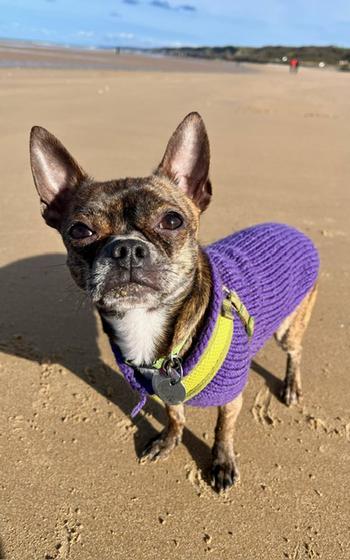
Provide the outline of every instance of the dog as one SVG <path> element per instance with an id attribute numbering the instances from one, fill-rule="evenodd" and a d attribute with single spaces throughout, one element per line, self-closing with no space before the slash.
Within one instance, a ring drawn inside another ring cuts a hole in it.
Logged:
<path id="1" fill-rule="evenodd" d="M 141 400 L 135 412 L 139 411 L 150 393 L 164 402 L 168 416 L 168 425 L 144 450 L 142 461 L 164 459 L 180 443 L 185 423 L 184 403 L 196 406 L 218 406 L 218 413 L 212 457 L 211 481 L 217 492 L 226 491 L 240 479 L 234 451 L 234 427 L 242 405 L 242 392 L 246 383 L 251 359 L 272 334 L 288 355 L 282 398 L 287 405 L 298 403 L 302 396 L 300 370 L 303 334 L 309 322 L 317 291 L 318 254 L 310 240 L 300 232 L 282 224 L 261 224 L 236 233 L 203 249 L 198 241 L 200 215 L 209 205 L 212 193 L 209 171 L 210 149 L 205 125 L 200 115 L 194 112 L 186 116 L 171 136 L 160 164 L 150 176 L 141 178 L 126 178 L 101 182 L 93 180 L 75 160 L 59 140 L 42 127 L 32 127 L 30 142 L 31 167 L 35 185 L 40 198 L 42 216 L 48 225 L 59 231 L 67 251 L 67 265 L 76 284 L 88 294 L 100 314 L 104 329 L 108 336 L 120 370 L 133 389 L 139 392 Z"/>

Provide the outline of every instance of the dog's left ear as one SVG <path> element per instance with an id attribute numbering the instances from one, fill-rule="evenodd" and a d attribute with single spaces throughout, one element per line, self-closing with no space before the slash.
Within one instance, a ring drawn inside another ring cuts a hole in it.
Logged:
<path id="1" fill-rule="evenodd" d="M 176 183 L 196 205 L 202 211 L 206 209 L 210 201 L 212 192 L 211 185 L 208 177 L 210 156 L 209 142 L 204 123 L 200 115 L 196 112 L 192 112 L 185 117 L 173 134 L 169 141 L 163 158 L 157 170 L 157 173 L 164 174 Z"/>

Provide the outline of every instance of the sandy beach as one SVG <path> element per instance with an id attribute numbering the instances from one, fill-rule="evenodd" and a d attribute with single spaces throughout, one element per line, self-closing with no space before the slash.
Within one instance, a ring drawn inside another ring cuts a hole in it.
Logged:
<path id="1" fill-rule="evenodd" d="M 138 58 L 131 63 L 120 54 L 119 69 L 0 68 L 1 175 L 0 244 L 0 374 L 1 384 L 0 439 L 1 466 L 0 558 L 8 560 L 220 559 L 251 560 L 350 559 L 349 451 L 350 435 L 349 379 L 350 303 L 350 187 L 350 74 L 304 69 L 292 76 L 285 67 L 248 67 L 246 71 L 228 71 L 225 63 L 172 60 Z M 60 236 L 43 223 L 29 167 L 28 136 L 32 124 L 42 125 L 59 137 L 86 170 L 99 179 L 146 175 L 158 164 L 169 136 L 183 116 L 196 109 L 205 119 L 211 143 L 213 202 L 202 218 L 201 240 L 205 244 L 248 225 L 265 221 L 287 222 L 311 236 L 321 253 L 320 295 L 304 342 L 303 369 L 304 403 L 289 410 L 278 398 L 285 367 L 285 356 L 271 340 L 253 362 L 235 439 L 242 481 L 225 496 L 217 496 L 207 483 L 216 410 L 188 409 L 184 442 L 165 463 L 139 465 L 137 457 L 145 444 L 165 424 L 164 408 L 153 402 L 132 422 L 129 414 L 137 399 L 116 371 L 107 340 L 89 304 L 70 279 Z"/>
<path id="2" fill-rule="evenodd" d="M 146 54 L 142 52 L 121 52 L 111 49 L 106 50 L 69 48 L 38 45 L 27 43 L 11 41 L 6 42 L 0 40 L 0 68 L 34 68 L 103 70 L 130 71 L 138 71 L 196 73 L 200 72 L 213 73 L 221 73 L 252 72 L 254 66 L 241 63 L 218 60 L 212 60 L 165 56 L 158 54 Z"/>

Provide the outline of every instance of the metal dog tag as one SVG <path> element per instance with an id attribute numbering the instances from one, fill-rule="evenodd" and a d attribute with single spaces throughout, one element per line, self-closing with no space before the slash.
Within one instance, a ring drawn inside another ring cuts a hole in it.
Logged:
<path id="1" fill-rule="evenodd" d="M 186 396 L 186 392 L 185 388 L 181 382 L 181 380 L 175 381 L 171 378 L 160 373 L 153 376 L 152 382 L 152 386 L 155 394 L 164 402 L 170 405 L 180 404 L 185 400 Z"/>

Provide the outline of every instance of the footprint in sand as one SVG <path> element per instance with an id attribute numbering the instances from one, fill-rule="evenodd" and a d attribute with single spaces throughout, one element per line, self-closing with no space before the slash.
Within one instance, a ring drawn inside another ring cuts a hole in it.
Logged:
<path id="1" fill-rule="evenodd" d="M 257 422 L 264 426 L 270 426 L 275 427 L 277 423 L 281 423 L 283 421 L 275 415 L 272 409 L 271 401 L 272 397 L 271 393 L 268 388 L 264 386 L 260 389 L 255 398 L 253 407 L 251 411 L 256 422 Z"/>
<path id="2" fill-rule="evenodd" d="M 54 551 L 49 553 L 45 554 L 45 560 L 67 560 L 70 558 L 74 558 L 74 554 L 71 554 L 77 544 L 81 543 L 81 531 L 83 527 L 80 521 L 79 522 L 80 509 L 76 507 L 74 511 L 69 507 L 67 514 L 62 516 L 63 518 L 56 523 L 56 542 L 54 546 Z"/>

